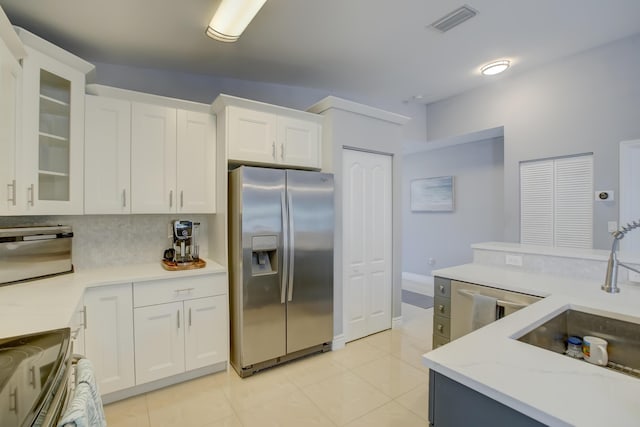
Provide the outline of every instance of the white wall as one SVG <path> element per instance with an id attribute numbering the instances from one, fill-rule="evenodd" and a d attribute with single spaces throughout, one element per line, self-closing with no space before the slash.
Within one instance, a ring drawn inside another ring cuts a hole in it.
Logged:
<path id="1" fill-rule="evenodd" d="M 404 156 L 402 179 L 402 209 L 403 221 L 402 244 L 403 258 L 402 262 L 403 272 L 425 275 L 431 275 L 431 270 L 471 262 L 473 255 L 470 244 L 485 241 L 502 241 L 503 234 L 503 138 L 494 138 Z M 454 175 L 454 212 L 410 212 L 410 184 L 413 179 Z M 430 257 L 436 261 L 434 265 L 427 264 Z"/>
<path id="2" fill-rule="evenodd" d="M 618 143 L 623 140 L 637 139 L 640 135 L 640 34 L 545 65 L 528 73 L 517 74 L 517 64 L 512 71 L 513 75 L 502 77 L 495 83 L 427 106 L 427 127 L 429 140 L 436 140 L 504 125 L 504 238 L 508 241 L 519 242 L 519 161 L 590 152 L 594 152 L 594 174 L 595 190 L 618 190 Z M 618 220 L 618 202 L 598 202 L 594 208 L 594 247 L 605 249 L 610 246 L 610 237 L 607 231 L 607 221 Z"/>

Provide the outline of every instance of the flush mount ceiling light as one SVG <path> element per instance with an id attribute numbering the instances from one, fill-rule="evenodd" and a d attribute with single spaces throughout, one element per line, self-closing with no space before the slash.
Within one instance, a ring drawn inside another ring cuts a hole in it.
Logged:
<path id="1" fill-rule="evenodd" d="M 226 42 L 236 42 L 240 36 L 261 8 L 266 2 L 266 0 L 222 0 L 208 26 L 206 32 L 207 36 L 219 41 Z"/>
<path id="2" fill-rule="evenodd" d="M 495 75 L 503 72 L 510 67 L 510 61 L 506 60 L 498 60 L 500 61 L 495 61 L 482 66 L 480 70 L 482 75 Z"/>

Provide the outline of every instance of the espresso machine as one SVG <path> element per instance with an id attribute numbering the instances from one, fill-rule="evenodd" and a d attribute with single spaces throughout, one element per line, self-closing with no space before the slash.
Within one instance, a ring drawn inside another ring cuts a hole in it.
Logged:
<path id="1" fill-rule="evenodd" d="M 179 265 L 192 264 L 198 260 L 199 247 L 197 242 L 199 223 L 186 220 L 173 220 L 169 226 L 169 237 L 172 243 L 172 249 L 165 253 L 165 259 L 170 258 Z"/>

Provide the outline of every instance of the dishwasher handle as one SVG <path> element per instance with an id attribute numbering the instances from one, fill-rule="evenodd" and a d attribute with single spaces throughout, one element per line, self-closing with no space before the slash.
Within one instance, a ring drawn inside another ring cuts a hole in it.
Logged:
<path id="1" fill-rule="evenodd" d="M 498 307 L 514 309 L 515 310 L 521 309 L 530 305 L 526 303 L 519 303 L 498 299 L 497 298 L 496 303 Z M 471 291 L 464 289 L 459 289 L 458 292 L 459 294 L 471 297 L 480 293 Z"/>

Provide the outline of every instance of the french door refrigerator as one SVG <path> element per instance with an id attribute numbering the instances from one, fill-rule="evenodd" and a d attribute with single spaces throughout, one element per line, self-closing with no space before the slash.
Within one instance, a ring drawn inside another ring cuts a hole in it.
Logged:
<path id="1" fill-rule="evenodd" d="M 229 173 L 229 254 L 231 333 L 231 364 L 242 378 L 265 368 L 311 353 L 328 351 L 333 337 L 333 247 L 334 231 L 333 175 L 317 172 L 241 166 Z"/>

